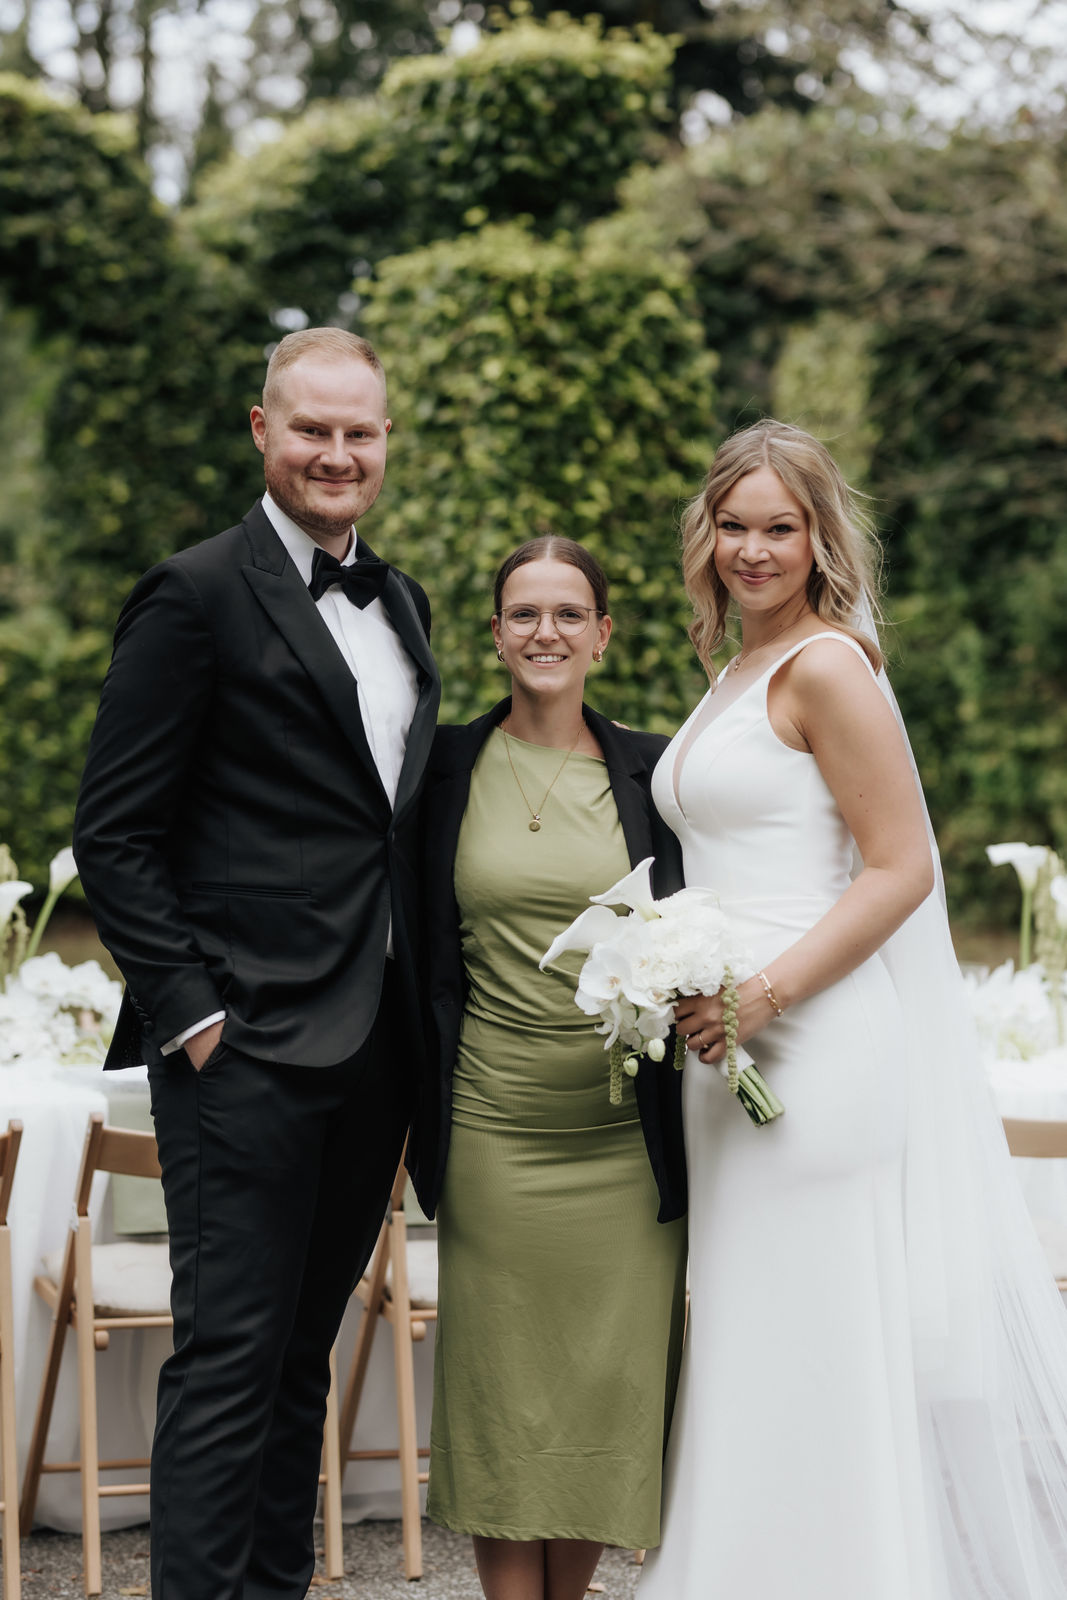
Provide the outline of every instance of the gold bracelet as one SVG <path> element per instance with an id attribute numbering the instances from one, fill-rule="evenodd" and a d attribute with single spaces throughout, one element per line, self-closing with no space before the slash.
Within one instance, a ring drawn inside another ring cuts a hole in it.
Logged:
<path id="1" fill-rule="evenodd" d="M 756 973 L 762 984 L 767 999 L 771 1005 L 777 1017 L 781 1017 L 783 1013 L 783 1008 L 779 1003 L 775 995 L 769 980 L 764 972 L 761 970 Z"/>

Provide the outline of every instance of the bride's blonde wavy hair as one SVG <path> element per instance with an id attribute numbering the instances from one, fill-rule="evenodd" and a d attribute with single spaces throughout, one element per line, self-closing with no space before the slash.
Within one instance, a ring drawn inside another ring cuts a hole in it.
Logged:
<path id="1" fill-rule="evenodd" d="M 714 566 L 716 508 L 740 479 L 762 467 L 770 467 L 806 511 L 814 562 L 808 581 L 808 600 L 820 619 L 857 639 L 877 671 L 883 663 L 878 644 L 854 625 L 865 601 L 876 623 L 881 620 L 879 604 L 881 553 L 871 522 L 826 447 L 809 432 L 768 417 L 730 436 L 717 451 L 700 493 L 687 505 L 681 521 L 683 581 L 695 612 L 688 634 L 711 681 L 715 681 L 714 655 L 725 639 L 730 597 Z"/>

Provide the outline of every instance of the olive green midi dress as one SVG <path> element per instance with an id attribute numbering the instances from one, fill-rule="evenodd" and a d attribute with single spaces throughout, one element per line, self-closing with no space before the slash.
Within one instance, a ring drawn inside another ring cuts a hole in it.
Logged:
<path id="1" fill-rule="evenodd" d="M 651 1547 L 659 1541 L 662 1460 L 677 1376 L 684 1320 L 685 1222 L 657 1223 L 658 1198 L 629 1078 L 619 1108 L 608 1103 L 608 1059 L 599 1036 L 572 998 L 583 957 L 572 954 L 544 974 L 537 963 L 557 933 L 631 867 L 604 762 L 572 754 L 543 805 L 541 830 L 535 832 L 515 775 L 535 808 L 561 765 L 561 751 L 511 740 L 495 730 L 474 769 L 454 868 L 469 991 L 454 1078 L 451 1144 L 438 1216 L 440 1271 L 428 1515 L 450 1529 L 504 1539 L 573 1538 L 626 1547 Z"/>

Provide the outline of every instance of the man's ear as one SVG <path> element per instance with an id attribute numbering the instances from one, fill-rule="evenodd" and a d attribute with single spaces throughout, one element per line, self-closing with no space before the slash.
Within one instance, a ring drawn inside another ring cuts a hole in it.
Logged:
<path id="1" fill-rule="evenodd" d="M 250 413 L 250 421 L 252 436 L 257 448 L 262 453 L 264 452 L 266 431 L 266 418 L 262 406 L 254 405 Z"/>

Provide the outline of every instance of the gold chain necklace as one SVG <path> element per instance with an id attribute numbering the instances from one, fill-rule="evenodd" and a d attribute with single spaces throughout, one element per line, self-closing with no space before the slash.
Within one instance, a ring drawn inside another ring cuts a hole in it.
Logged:
<path id="1" fill-rule="evenodd" d="M 531 817 L 528 827 L 531 832 L 540 831 L 542 825 L 541 820 L 543 809 L 551 792 L 580 741 L 584 727 L 584 721 L 580 726 L 575 741 L 567 751 L 559 768 L 552 779 L 536 811 L 531 805 L 519 778 L 512 758 L 510 746 L 510 737 L 505 726 L 501 723 L 500 730 L 504 734 L 507 758 L 513 777 Z"/>

